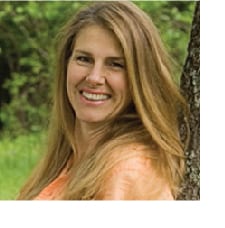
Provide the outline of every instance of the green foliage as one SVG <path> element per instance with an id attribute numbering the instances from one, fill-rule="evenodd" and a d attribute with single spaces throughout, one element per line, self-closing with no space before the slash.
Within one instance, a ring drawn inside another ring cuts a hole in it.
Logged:
<path id="1" fill-rule="evenodd" d="M 179 81 L 179 79 L 184 62 L 187 55 L 188 54 L 187 49 L 190 36 L 191 26 L 194 10 L 195 2 L 191 1 L 139 1 L 135 3 L 150 15 L 151 15 L 152 19 L 159 31 L 161 37 L 169 53 L 177 66 L 177 71 L 175 76 L 176 81 Z"/>
<path id="2" fill-rule="evenodd" d="M 9 75 L 7 75 L 5 68 L 0 69 L 2 73 L 1 77 L 8 77 L 0 87 L 8 91 L 11 99 L 9 103 L 3 103 L 0 114 L 0 119 L 4 124 L 4 131 L 8 131 L 13 136 L 28 132 L 42 131 L 47 124 L 49 105 L 51 105 L 51 87 L 54 76 L 53 62 L 54 58 L 54 38 L 58 30 L 64 22 L 87 2 L 75 1 L 64 2 L 56 1 L 37 1 L 11 2 L 1 2 L 0 7 L 0 59 L 4 59 L 8 63 Z M 169 51 L 178 64 L 182 66 L 185 59 L 189 36 L 189 32 L 194 8 L 194 2 L 184 2 L 148 1 L 139 2 L 134 2 L 152 16 L 153 20 L 158 28 Z M 180 75 L 180 71 L 176 74 Z"/>
<path id="3" fill-rule="evenodd" d="M 2 138 L 0 142 L 0 200 L 4 200 L 15 199 L 16 195 L 17 195 L 19 190 L 29 176 L 31 171 L 35 164 L 42 154 L 41 146 L 43 141 L 45 137 L 44 134 L 31 134 L 27 136 L 20 136 L 12 140 L 7 137 Z"/>

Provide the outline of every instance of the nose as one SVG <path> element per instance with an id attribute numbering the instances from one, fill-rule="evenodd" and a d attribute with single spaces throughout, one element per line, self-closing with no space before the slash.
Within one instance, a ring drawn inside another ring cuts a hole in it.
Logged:
<path id="1" fill-rule="evenodd" d="M 105 83 L 105 73 L 106 73 L 104 69 L 104 66 L 100 63 L 95 63 L 86 77 L 86 81 L 91 85 L 101 85 Z"/>

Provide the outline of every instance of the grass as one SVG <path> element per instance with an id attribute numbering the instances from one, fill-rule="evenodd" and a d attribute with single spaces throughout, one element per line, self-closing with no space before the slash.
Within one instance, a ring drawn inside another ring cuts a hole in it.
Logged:
<path id="1" fill-rule="evenodd" d="M 21 187 L 31 173 L 32 169 L 37 162 L 40 157 L 42 153 L 44 134 L 35 134 L 23 135 L 18 137 L 14 139 L 10 139 L 9 137 L 4 137 L 0 139 L 0 200 L 14 200 L 16 197 Z"/>

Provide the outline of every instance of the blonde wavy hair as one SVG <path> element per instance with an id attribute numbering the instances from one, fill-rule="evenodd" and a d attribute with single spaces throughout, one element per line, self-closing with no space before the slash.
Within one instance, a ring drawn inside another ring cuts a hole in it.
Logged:
<path id="1" fill-rule="evenodd" d="M 57 51 L 56 72 L 54 94 L 54 102 L 49 130 L 49 135 L 47 153 L 20 192 L 18 199 L 33 199 L 45 187 L 59 175 L 74 152 L 74 162 L 66 188 L 61 199 L 94 199 L 99 190 L 106 172 L 121 159 L 117 156 L 112 157 L 112 152 L 123 145 L 128 145 L 135 142 L 144 145 L 154 163 L 157 170 L 170 184 L 174 197 L 176 197 L 184 170 L 184 150 L 180 139 L 178 121 L 179 112 L 186 110 L 186 104 L 171 76 L 171 64 L 168 56 L 163 46 L 159 35 L 150 17 L 134 4 L 125 0 L 118 2 L 103 2 L 93 3 L 83 9 L 69 20 L 59 33 L 57 40 Z M 81 29 L 92 24 L 96 24 L 113 32 L 121 45 L 126 63 L 129 87 L 133 102 L 124 112 L 109 123 L 109 129 L 91 151 L 78 162 L 76 162 L 76 149 L 74 131 L 76 116 L 69 102 L 66 91 L 66 84 L 67 64 L 73 50 L 73 46 L 77 35 Z"/>

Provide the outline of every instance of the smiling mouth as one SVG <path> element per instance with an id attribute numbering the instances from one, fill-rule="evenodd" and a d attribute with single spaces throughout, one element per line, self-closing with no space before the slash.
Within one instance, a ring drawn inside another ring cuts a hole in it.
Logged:
<path id="1" fill-rule="evenodd" d="M 90 93 L 83 91 L 79 92 L 81 93 L 83 97 L 90 101 L 104 101 L 110 98 L 111 96 L 107 94 L 100 94 Z"/>

